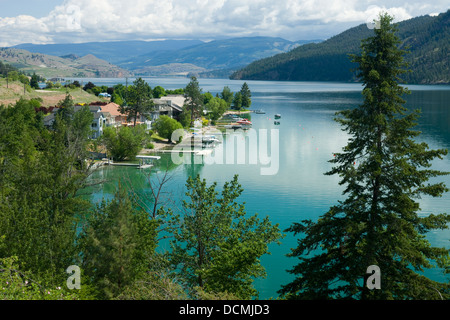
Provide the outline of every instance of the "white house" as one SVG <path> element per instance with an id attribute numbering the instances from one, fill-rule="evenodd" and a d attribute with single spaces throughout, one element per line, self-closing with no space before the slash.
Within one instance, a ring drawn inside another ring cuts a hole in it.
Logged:
<path id="1" fill-rule="evenodd" d="M 102 110 L 101 106 L 95 105 L 93 106 L 89 106 L 90 111 L 93 115 L 93 121 L 91 125 L 91 128 L 93 131 L 91 138 L 95 139 L 102 135 L 103 131 L 103 127 L 106 126 L 107 118 L 107 114 L 105 114 Z M 78 105 L 73 108 L 75 112 L 79 111 L 84 107 Z"/>

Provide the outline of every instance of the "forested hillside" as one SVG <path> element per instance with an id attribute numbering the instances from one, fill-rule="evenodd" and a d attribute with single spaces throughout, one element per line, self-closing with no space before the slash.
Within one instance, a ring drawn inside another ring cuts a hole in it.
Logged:
<path id="1" fill-rule="evenodd" d="M 280 38 L 268 37 L 247 37 L 243 38 L 235 38 L 220 40 L 216 40 L 176 50 L 168 51 L 157 51 L 138 56 L 132 57 L 118 64 L 120 66 L 140 75 L 150 74 L 154 72 L 154 66 L 164 66 L 172 64 L 189 64 L 203 69 L 203 71 L 219 70 L 233 68 L 237 69 L 259 59 L 277 54 L 286 52 L 298 46 L 300 44 Z"/>
<path id="2" fill-rule="evenodd" d="M 367 28 L 366 24 L 362 24 L 320 43 L 311 43 L 294 49 L 287 53 L 280 54 L 264 59 L 256 61 L 244 68 L 232 74 L 231 79 L 260 80 L 324 81 L 355 81 L 354 65 L 347 55 L 360 52 L 360 44 L 361 40 L 373 34 L 373 30 Z M 405 56 L 405 60 L 409 63 L 413 72 L 403 75 L 402 81 L 409 83 L 450 83 L 449 56 L 450 42 L 449 27 L 450 10 L 435 17 L 427 16 L 418 17 L 398 23 L 398 35 L 402 42 L 400 47 L 404 49 L 409 48 L 410 53 Z"/>

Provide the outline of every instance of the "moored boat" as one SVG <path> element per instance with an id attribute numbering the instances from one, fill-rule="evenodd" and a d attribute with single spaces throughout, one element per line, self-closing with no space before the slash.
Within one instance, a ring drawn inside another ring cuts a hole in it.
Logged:
<path id="1" fill-rule="evenodd" d="M 237 121 L 238 124 L 243 125 L 252 125 L 252 124 L 248 119 L 244 118 L 244 119 Z"/>

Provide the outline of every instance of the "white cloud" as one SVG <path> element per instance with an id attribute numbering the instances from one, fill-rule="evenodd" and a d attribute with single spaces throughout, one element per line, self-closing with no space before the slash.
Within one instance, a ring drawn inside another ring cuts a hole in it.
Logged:
<path id="1" fill-rule="evenodd" d="M 282 1 L 260 0 L 132 0 L 125 1 L 113 0 L 67 0 L 61 5 L 57 6 L 46 16 L 38 18 L 27 15 L 21 15 L 11 18 L 0 18 L 1 45 L 12 45 L 27 42 L 41 43 L 56 42 L 77 42 L 130 39 L 184 38 L 215 39 L 213 38 L 255 35 L 279 36 L 293 40 L 313 38 L 326 38 L 353 26 L 363 23 L 382 10 L 394 15 L 398 21 L 424 14 L 447 11 L 446 1 L 441 0 L 428 4 L 415 0 L 407 2 L 400 0 L 381 1 L 363 0 L 289 0 Z"/>

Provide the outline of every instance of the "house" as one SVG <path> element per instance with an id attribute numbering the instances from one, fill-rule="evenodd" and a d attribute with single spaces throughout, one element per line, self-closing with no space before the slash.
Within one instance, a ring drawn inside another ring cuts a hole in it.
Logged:
<path id="1" fill-rule="evenodd" d="M 158 99 L 153 99 L 154 104 L 156 109 L 151 113 L 151 121 L 154 121 L 159 118 L 160 115 L 166 115 L 179 121 L 179 117 L 182 111 L 182 109 L 186 99 L 183 95 L 168 95 L 162 97 Z"/>
<path id="2" fill-rule="evenodd" d="M 113 102 L 111 102 L 104 105 L 101 105 L 101 108 L 102 112 L 110 114 L 109 115 L 109 117 L 107 125 L 110 126 L 117 127 L 122 125 L 122 123 L 127 123 L 127 117 L 126 115 L 121 113 L 119 107 L 120 109 L 120 106 Z"/>
<path id="3" fill-rule="evenodd" d="M 49 128 L 52 126 L 55 120 L 56 112 L 60 109 L 56 107 L 53 107 L 53 108 L 49 113 L 45 114 L 44 118 L 43 119 L 44 126 L 48 127 Z"/>
<path id="4" fill-rule="evenodd" d="M 90 105 L 89 108 L 90 111 L 93 115 L 93 121 L 91 125 L 91 127 L 93 131 L 91 138 L 95 139 L 101 136 L 103 132 L 103 127 L 107 126 L 106 125 L 107 118 L 107 114 L 102 111 L 102 107 L 97 105 Z M 77 112 L 81 110 L 84 106 L 79 105 L 75 105 L 77 106 L 74 106 L 74 111 Z"/>
<path id="5" fill-rule="evenodd" d="M 90 111 L 93 115 L 93 121 L 91 125 L 93 132 L 91 138 L 95 139 L 102 135 L 104 126 L 108 126 L 109 122 L 112 117 L 111 117 L 110 113 L 102 111 L 102 107 L 97 105 L 90 105 L 89 108 Z M 50 112 L 44 116 L 43 122 L 46 127 L 52 127 L 56 117 L 57 112 L 61 109 L 57 107 L 52 107 Z M 84 106 L 80 105 L 73 106 L 74 112 L 80 111 Z"/>
<path id="6" fill-rule="evenodd" d="M 128 116 L 120 112 L 120 105 L 117 104 L 113 102 L 102 105 L 101 104 L 101 108 L 102 112 L 110 114 L 110 118 L 108 122 L 108 126 L 112 126 L 116 127 L 121 126 L 133 126 L 134 124 L 134 119 L 128 120 Z M 140 116 L 138 120 L 137 118 L 136 124 L 142 124 L 146 123 L 146 122 L 143 116 Z"/>
<path id="7" fill-rule="evenodd" d="M 104 102 L 93 102 L 88 107 L 94 118 L 91 127 L 93 130 L 92 138 L 97 138 L 103 134 L 103 128 L 107 127 L 134 126 L 134 119 L 129 120 L 127 116 L 120 112 L 120 105 L 113 102 L 108 103 Z M 156 120 L 160 115 L 164 114 L 176 119 L 177 119 L 182 110 L 182 109 L 178 104 L 183 102 L 185 99 L 175 99 L 169 100 L 168 97 L 163 97 L 167 99 L 156 99 L 155 106 L 156 110 L 151 113 L 149 119 L 142 115 L 138 116 L 136 123 L 137 125 L 144 124 L 147 126 L 147 130 L 151 129 L 152 121 Z M 48 127 L 52 127 L 56 114 L 59 109 L 58 107 L 52 107 L 48 114 L 44 118 L 44 125 Z M 74 105 L 74 111 L 76 112 L 82 109 L 84 105 Z"/>

